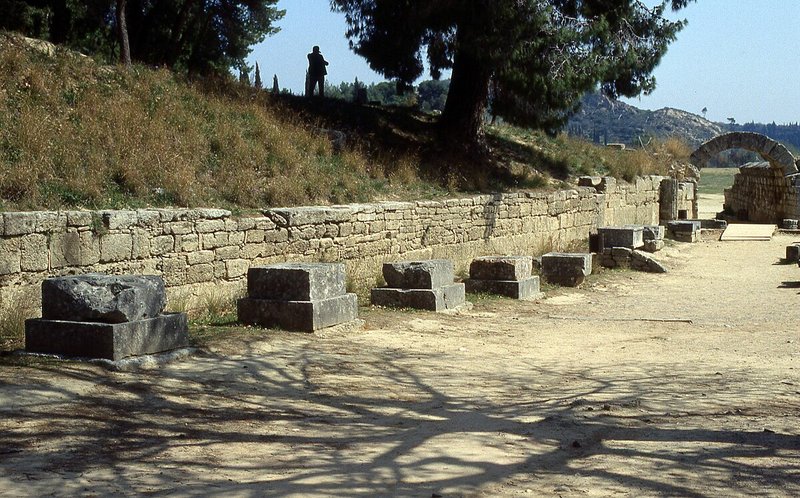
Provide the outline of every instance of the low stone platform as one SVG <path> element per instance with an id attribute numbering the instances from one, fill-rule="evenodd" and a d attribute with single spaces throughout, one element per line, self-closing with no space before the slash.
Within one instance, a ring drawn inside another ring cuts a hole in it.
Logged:
<path id="1" fill-rule="evenodd" d="M 800 263 L 800 242 L 797 242 L 790 245 L 786 246 L 786 261 L 792 263 Z"/>
<path id="2" fill-rule="evenodd" d="M 483 280 L 469 279 L 464 282 L 466 291 L 470 293 L 484 293 L 495 294 L 521 300 L 528 300 L 535 299 L 542 296 L 540 289 L 540 280 L 538 276 L 532 276 L 525 279 L 512 281 L 508 280 Z"/>
<path id="3" fill-rule="evenodd" d="M 647 254 L 643 252 L 626 248 L 608 248 L 598 255 L 598 260 L 600 265 L 607 268 L 628 268 L 639 271 L 654 273 L 667 273 L 667 268 Z"/>
<path id="4" fill-rule="evenodd" d="M 278 327 L 291 331 L 311 332 L 357 319 L 358 307 L 356 294 L 346 293 L 345 265 L 340 263 L 280 263 L 270 265 L 251 267 L 248 271 L 248 296 L 237 301 L 238 320 L 242 323 L 267 327 Z"/>
<path id="5" fill-rule="evenodd" d="M 465 283 L 455 283 L 431 289 L 402 289 L 386 287 L 371 289 L 371 301 L 373 305 L 400 308 L 412 308 L 438 312 L 456 309 L 466 304 Z"/>
<path id="6" fill-rule="evenodd" d="M 311 332 L 358 319 L 358 311 L 357 296 L 353 294 L 345 294 L 334 298 L 310 301 L 282 301 L 246 298 L 238 299 L 237 304 L 237 314 L 240 322 L 265 327 L 278 327 L 291 331 L 298 331 Z"/>
<path id="7" fill-rule="evenodd" d="M 532 276 L 533 259 L 529 256 L 486 256 L 472 260 L 470 267 L 470 278 L 465 281 L 466 291 L 472 293 L 482 292 L 501 295 L 517 299 L 533 299 L 541 295 L 538 276 Z"/>
<path id="8" fill-rule="evenodd" d="M 116 361 L 127 357 L 158 353 L 187 346 L 189 343 L 187 318 L 185 313 L 166 313 L 153 318 L 117 323 L 87 322 L 44 319 L 28 319 L 25 323 L 25 348 L 28 352 L 64 355 L 73 357 L 100 358 Z"/>
<path id="9" fill-rule="evenodd" d="M 670 237 L 676 241 L 685 242 L 696 242 L 699 240 L 698 233 L 701 228 L 701 222 L 699 221 L 679 220 L 681 221 L 670 221 L 667 226 Z"/>
<path id="10" fill-rule="evenodd" d="M 589 253 L 567 253 L 551 252 L 542 256 L 542 266 L 541 270 L 544 280 L 549 283 L 565 286 L 575 287 L 583 283 L 586 277 L 592 273 L 592 255 Z"/>
<path id="11" fill-rule="evenodd" d="M 454 270 L 453 263 L 448 260 L 436 259 L 432 260 L 390 262 L 384 263 L 382 270 L 384 278 L 387 283 L 387 287 L 375 288 L 371 290 L 371 301 L 373 305 L 390 307 L 411 308 L 433 311 L 442 311 L 455 309 L 465 304 L 465 285 L 461 283 L 454 283 Z"/>
<path id="12" fill-rule="evenodd" d="M 406 289 L 431 289 L 452 284 L 454 280 L 454 267 L 452 261 L 443 259 L 435 259 L 431 260 L 390 262 L 383 264 L 382 272 L 388 287 Z"/>
<path id="13" fill-rule="evenodd" d="M 600 246 L 602 249 L 616 247 L 624 247 L 632 249 L 641 248 L 644 244 L 643 232 L 645 227 L 641 226 L 630 225 L 622 227 L 600 227 L 597 229 L 600 240 Z"/>
<path id="14" fill-rule="evenodd" d="M 165 284 L 162 277 L 154 275 L 120 275 L 86 274 L 46 279 L 42 284 L 42 318 L 25 320 L 25 337 L 26 351 L 30 352 L 105 359 L 114 361 L 133 356 L 152 354 L 188 346 L 188 327 L 186 313 L 162 313 L 166 304 Z"/>

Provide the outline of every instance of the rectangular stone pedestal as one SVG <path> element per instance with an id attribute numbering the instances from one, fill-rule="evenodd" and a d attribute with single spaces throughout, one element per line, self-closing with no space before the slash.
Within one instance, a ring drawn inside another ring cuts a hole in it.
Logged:
<path id="1" fill-rule="evenodd" d="M 538 275 L 518 280 L 491 280 L 469 279 L 464 282 L 466 291 L 470 293 L 484 293 L 497 294 L 515 299 L 526 300 L 535 299 L 541 295 Z"/>
<path id="2" fill-rule="evenodd" d="M 358 315 L 357 295 L 351 293 L 327 299 L 312 301 L 282 301 L 246 298 L 240 299 L 237 303 L 238 319 L 242 323 L 267 327 L 279 327 L 287 330 L 309 332 L 355 320 Z"/>
<path id="3" fill-rule="evenodd" d="M 544 279 L 549 283 L 565 286 L 575 287 L 581 284 L 592 271 L 592 256 L 588 253 L 562 253 L 552 252 L 542 256 L 542 265 L 541 272 Z"/>
<path id="4" fill-rule="evenodd" d="M 403 289 L 386 287 L 371 289 L 371 301 L 373 305 L 402 308 L 410 308 L 434 311 L 442 311 L 455 308 L 465 304 L 465 286 L 462 282 L 431 289 Z"/>
<path id="5" fill-rule="evenodd" d="M 96 322 L 83 322 L 42 319 L 28 319 L 25 323 L 25 349 L 29 352 L 64 355 L 68 356 L 119 360 L 127 357 L 157 353 L 188 346 L 188 327 L 186 313 L 166 313 L 153 318 L 113 324 Z"/>
<path id="6" fill-rule="evenodd" d="M 602 227 L 598 228 L 598 232 L 600 239 L 601 248 L 624 247 L 634 249 L 638 248 L 644 245 L 643 236 L 643 226 L 628 226 L 626 227 Z"/>

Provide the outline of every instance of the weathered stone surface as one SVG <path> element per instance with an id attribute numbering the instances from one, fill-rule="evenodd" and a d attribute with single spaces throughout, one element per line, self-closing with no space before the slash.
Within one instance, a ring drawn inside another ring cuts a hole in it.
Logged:
<path id="1" fill-rule="evenodd" d="M 671 237 L 675 238 L 675 240 L 683 239 L 690 238 L 696 240 L 696 232 L 700 230 L 702 223 L 696 220 L 681 220 L 679 221 L 670 221 L 667 226 Z"/>
<path id="2" fill-rule="evenodd" d="M 441 259 L 434 260 L 414 261 L 405 261 L 384 263 L 382 269 L 384 278 L 387 283 L 388 287 L 402 289 L 432 289 L 453 284 L 454 280 L 454 267 L 452 261 Z"/>
<path id="3" fill-rule="evenodd" d="M 497 280 L 475 279 L 469 279 L 464 282 L 467 293 L 484 293 L 497 294 L 515 299 L 526 300 L 534 299 L 542 295 L 540 291 L 540 284 L 538 275 L 516 280 Z"/>
<path id="4" fill-rule="evenodd" d="M 580 285 L 592 271 L 592 258 L 590 253 L 565 253 L 551 252 L 542 256 L 542 275 L 545 280 L 550 283 L 559 285 L 572 287 Z"/>
<path id="5" fill-rule="evenodd" d="M 643 225 L 642 230 L 643 241 L 663 240 L 665 233 L 665 227 L 661 225 Z"/>
<path id="6" fill-rule="evenodd" d="M 800 262 L 800 243 L 796 243 L 786 246 L 786 261 L 791 263 Z"/>
<path id="7" fill-rule="evenodd" d="M 410 308 L 434 311 L 441 311 L 455 309 L 465 304 L 465 286 L 462 282 L 429 289 L 405 289 L 385 287 L 372 289 L 371 294 L 372 305 L 400 308 Z"/>
<path id="8" fill-rule="evenodd" d="M 660 239 L 656 240 L 645 240 L 644 245 L 642 249 L 645 251 L 653 253 L 659 251 L 663 248 L 665 244 L 663 240 Z"/>
<path id="9" fill-rule="evenodd" d="M 345 265 L 340 263 L 281 263 L 271 265 L 250 267 L 247 273 L 247 280 L 248 298 L 282 301 L 313 301 L 327 299 L 340 296 L 346 294 L 346 282 Z"/>
<path id="10" fill-rule="evenodd" d="M 598 234 L 601 240 L 601 247 L 605 248 L 614 247 L 625 247 L 633 249 L 638 248 L 644 245 L 643 238 L 643 226 L 627 226 L 625 227 L 602 227 L 598 228 Z"/>
<path id="11" fill-rule="evenodd" d="M 682 231 L 678 231 L 680 232 L 675 232 L 671 234 L 673 240 L 680 242 L 693 243 L 699 241 L 699 232 L 695 231 L 688 232 Z"/>
<path id="12" fill-rule="evenodd" d="M 532 272 L 532 257 L 528 256 L 485 256 L 473 259 L 470 265 L 470 279 L 481 280 L 493 280 L 516 281 L 525 279 L 530 277 Z"/>
<path id="13" fill-rule="evenodd" d="M 25 320 L 25 344 L 26 351 L 39 353 L 58 354 L 69 356 L 117 360 L 128 357 L 156 353 L 188 346 L 188 329 L 186 313 L 169 313 L 152 318 L 115 324 L 95 322 L 85 322 L 39 319 Z"/>
<path id="14" fill-rule="evenodd" d="M 643 252 L 634 250 L 630 256 L 630 267 L 635 270 L 653 273 L 666 273 L 667 269 L 662 264 Z"/>
<path id="15" fill-rule="evenodd" d="M 139 276 L 127 276 L 88 274 L 83 275 L 59 277 L 47 279 L 42 282 L 42 314 L 44 319 L 86 322 L 120 323 L 157 317 L 164 309 L 166 302 L 165 285 L 162 277 L 153 275 Z"/>
<path id="16" fill-rule="evenodd" d="M 358 313 L 357 296 L 353 294 L 345 294 L 330 298 L 312 301 L 280 301 L 248 298 L 238 299 L 237 308 L 239 321 L 246 324 L 251 324 L 266 327 L 279 327 L 287 330 L 309 332 L 351 321 L 356 319 Z"/>
<path id="17" fill-rule="evenodd" d="M 793 155 L 781 144 L 764 135 L 750 132 L 733 132 L 717 136 L 704 143 L 692 153 L 690 160 L 694 165 L 701 167 L 719 152 L 734 148 L 739 148 L 756 152 L 770 162 L 771 166 L 781 172 L 784 176 L 789 175 L 798 171 Z"/>

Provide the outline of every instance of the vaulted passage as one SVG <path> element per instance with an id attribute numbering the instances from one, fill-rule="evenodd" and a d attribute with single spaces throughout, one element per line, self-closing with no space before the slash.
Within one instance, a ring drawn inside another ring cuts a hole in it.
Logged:
<path id="1" fill-rule="evenodd" d="M 782 219 L 800 219 L 800 187 L 795 184 L 800 177 L 796 176 L 799 162 L 785 146 L 764 135 L 747 132 L 733 132 L 713 138 L 699 147 L 690 157 L 692 164 L 701 168 L 719 153 L 731 149 L 743 149 L 757 153 L 766 161 L 762 163 L 750 163 L 740 167 L 731 188 L 725 190 L 723 210 L 730 216 L 742 221 L 750 221 L 764 223 L 780 223 Z"/>
<path id="2" fill-rule="evenodd" d="M 700 168 L 704 167 L 712 157 L 726 150 L 739 148 L 757 153 L 774 168 L 781 170 L 784 177 L 798 172 L 797 161 L 789 150 L 782 144 L 764 135 L 750 132 L 733 132 L 718 136 L 702 144 L 690 157 L 692 164 Z"/>

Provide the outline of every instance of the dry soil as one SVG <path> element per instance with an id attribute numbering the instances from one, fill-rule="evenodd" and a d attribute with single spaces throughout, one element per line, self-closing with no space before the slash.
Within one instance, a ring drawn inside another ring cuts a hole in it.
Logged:
<path id="1" fill-rule="evenodd" d="M 473 296 L 474 308 L 458 316 L 409 311 L 363 310 L 366 328 L 330 330 L 312 335 L 267 331 L 216 338 L 203 353 L 164 365 L 122 373 L 87 364 L 12 357 L 0 361 L 0 496 L 99 496 L 120 495 L 320 497 L 325 496 L 746 496 L 800 496 L 800 267 L 780 263 L 786 246 L 800 237 L 783 234 L 768 242 L 719 242 L 712 239 L 694 244 L 672 244 L 657 255 L 670 270 L 666 275 L 607 270 L 576 289 L 547 289 L 546 298 L 531 302 Z"/>

